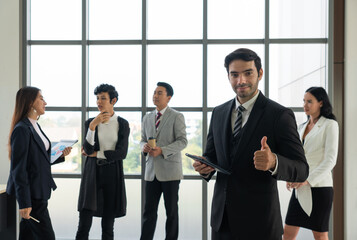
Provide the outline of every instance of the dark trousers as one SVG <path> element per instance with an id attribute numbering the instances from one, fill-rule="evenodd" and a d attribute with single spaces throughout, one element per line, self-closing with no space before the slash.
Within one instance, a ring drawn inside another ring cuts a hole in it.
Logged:
<path id="1" fill-rule="evenodd" d="M 212 229 L 211 235 L 212 239 L 213 240 L 234 240 L 238 239 L 236 237 L 235 239 L 231 231 L 229 224 L 227 213 L 225 208 L 223 216 L 222 221 L 220 228 L 218 232 Z"/>
<path id="2" fill-rule="evenodd" d="M 167 216 L 165 228 L 166 232 L 166 240 L 176 240 L 178 237 L 178 223 L 179 219 L 178 214 L 178 195 L 180 180 L 163 182 L 158 181 L 155 176 L 154 182 L 145 181 L 146 185 L 145 190 L 145 203 L 143 217 L 143 222 L 141 236 L 140 240 L 152 240 L 153 238 L 156 226 L 158 205 L 160 200 L 161 194 L 163 193 L 165 209 L 166 209 L 166 216 Z"/>
<path id="3" fill-rule="evenodd" d="M 32 210 L 30 214 L 33 218 L 35 218 L 41 222 L 39 223 L 31 219 L 21 219 L 20 225 L 19 236 L 19 240 L 55 240 L 55 236 L 47 207 L 48 203 L 47 200 L 38 200 L 32 199 Z"/>
<path id="4" fill-rule="evenodd" d="M 114 232 L 115 206 L 115 198 L 116 194 L 115 190 L 116 188 L 115 183 L 116 171 L 114 165 L 106 165 L 104 166 L 97 166 L 97 184 L 98 192 L 102 192 L 103 196 L 103 212 L 101 224 L 102 228 L 102 240 L 114 240 Z M 88 240 L 89 232 L 91 228 L 94 211 L 83 209 L 79 214 L 79 223 L 77 232 L 76 236 L 76 240 Z"/>

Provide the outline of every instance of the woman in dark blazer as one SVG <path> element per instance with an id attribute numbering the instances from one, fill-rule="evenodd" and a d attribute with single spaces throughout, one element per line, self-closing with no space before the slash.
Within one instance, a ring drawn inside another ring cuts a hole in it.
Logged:
<path id="1" fill-rule="evenodd" d="M 40 116 L 45 113 L 45 107 L 47 103 L 44 100 L 40 89 L 33 87 L 24 87 L 17 92 L 16 99 L 15 108 L 12 120 L 9 141 L 9 156 L 11 160 L 11 166 L 10 173 L 7 185 L 7 193 L 11 195 L 15 195 L 19 206 L 19 212 L 21 217 L 19 239 L 55 240 L 55 235 L 52 226 L 47 207 L 47 202 L 50 197 L 52 189 L 55 190 L 56 186 L 51 174 L 51 163 L 50 159 L 51 149 L 51 142 L 44 133 L 37 122 Z M 71 147 L 64 149 L 62 156 L 52 164 L 58 163 L 64 161 L 64 157 L 70 153 Z"/>
<path id="2" fill-rule="evenodd" d="M 79 224 L 76 236 L 76 240 L 87 240 L 92 223 L 93 216 L 102 217 L 102 240 L 114 239 L 113 227 L 115 218 L 125 216 L 126 214 L 126 197 L 123 168 L 123 161 L 126 157 L 128 148 L 128 138 L 130 130 L 128 122 L 124 119 L 116 115 L 114 111 L 114 105 L 117 101 L 118 97 L 118 93 L 113 86 L 106 84 L 101 84 L 95 89 L 94 93 L 97 97 L 97 105 L 100 112 L 95 118 L 88 119 L 85 124 L 85 136 L 82 153 L 87 157 L 84 166 L 78 203 L 79 219 Z"/>

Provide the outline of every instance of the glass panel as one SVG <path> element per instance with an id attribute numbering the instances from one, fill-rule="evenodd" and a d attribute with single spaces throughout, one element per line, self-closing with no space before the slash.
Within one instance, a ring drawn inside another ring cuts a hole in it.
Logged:
<path id="1" fill-rule="evenodd" d="M 89 106 L 96 106 L 96 96 L 93 94 L 95 87 L 103 83 L 111 84 L 116 88 L 119 94 L 118 103 L 114 106 L 117 107 L 126 106 L 124 107 L 140 106 L 141 104 L 141 46 L 108 46 L 89 46 Z"/>
<path id="2" fill-rule="evenodd" d="M 81 116 L 80 112 L 54 112 L 47 112 L 42 116 L 40 118 L 39 123 L 42 129 L 53 145 L 61 140 L 78 140 L 78 142 L 74 145 L 70 154 L 66 158 L 64 163 L 56 164 L 52 166 L 52 173 L 80 173 L 81 169 L 81 153 L 80 149 L 82 145 L 81 128 Z"/>
<path id="3" fill-rule="evenodd" d="M 122 117 L 128 121 L 130 127 L 129 144 L 127 156 L 123 162 L 124 172 L 126 174 L 141 174 L 141 163 L 140 159 L 141 155 L 140 143 L 141 139 L 141 112 L 118 112 L 117 110 L 116 114 Z M 96 117 L 99 112 L 89 112 L 89 118 Z"/>
<path id="4" fill-rule="evenodd" d="M 264 37 L 265 11 L 265 0 L 252 0 L 248 1 L 244 0 L 208 0 L 208 38 L 212 39 L 245 39 L 262 38 Z"/>
<path id="5" fill-rule="evenodd" d="M 207 135 L 208 135 L 210 123 L 212 115 L 212 114 L 211 110 L 210 112 L 207 112 Z"/>
<path id="6" fill-rule="evenodd" d="M 202 182 L 195 180 L 182 180 L 180 184 L 179 195 L 179 239 L 192 240 L 202 239 L 202 207 L 201 209 L 202 201 Z M 159 206 L 158 211 L 158 217 L 155 234 L 154 236 L 154 240 L 160 240 L 165 239 L 165 230 L 166 214 L 163 197 L 161 197 Z"/>
<path id="7" fill-rule="evenodd" d="M 208 238 L 206 239 L 211 239 L 211 224 L 210 226 L 211 218 L 211 210 L 213 197 L 214 189 L 215 184 L 216 180 L 212 180 L 212 179 L 208 182 L 207 187 L 208 194 L 207 198 L 207 202 L 208 210 L 207 208 L 208 214 L 207 213 L 208 218 L 207 220 Z M 216 176 L 215 174 L 214 176 Z"/>
<path id="8" fill-rule="evenodd" d="M 287 211 L 290 199 L 292 192 L 289 192 L 286 188 L 286 182 L 284 181 L 278 181 L 278 188 L 280 204 L 282 217 L 283 223 L 284 224 Z M 296 239 L 299 240 L 314 240 L 314 238 L 311 230 L 302 228 L 300 228 L 299 233 Z"/>
<path id="9" fill-rule="evenodd" d="M 150 107 L 154 107 L 152 100 L 153 93 L 156 87 L 157 82 L 166 82 L 173 86 L 174 94 L 169 104 L 172 107 L 178 106 L 183 107 L 197 107 L 202 106 L 202 47 L 199 45 L 148 45 L 148 104 Z"/>
<path id="10" fill-rule="evenodd" d="M 229 82 L 227 72 L 224 66 L 224 61 L 226 56 L 235 50 L 239 48 L 247 48 L 251 49 L 257 53 L 261 59 L 262 63 L 262 67 L 264 71 L 264 60 L 265 56 L 264 51 L 264 46 L 259 44 L 260 45 L 208 45 L 208 49 L 207 70 L 208 74 L 207 78 L 208 84 L 207 89 L 208 87 L 207 97 L 208 107 L 214 107 L 234 98 L 235 94 Z M 263 77 L 260 82 L 258 87 L 264 94 L 264 72 Z"/>
<path id="11" fill-rule="evenodd" d="M 39 87 L 42 91 L 42 93 L 48 105 L 46 106 L 81 106 L 81 46 L 31 46 L 31 86 Z"/>
<path id="12" fill-rule="evenodd" d="M 305 112 L 294 112 L 297 124 L 298 127 L 301 124 L 305 123 L 307 120 L 307 114 L 306 116 Z"/>
<path id="13" fill-rule="evenodd" d="M 326 53 L 327 49 L 325 44 L 275 44 L 270 46 L 270 68 L 269 97 L 274 100 L 285 106 L 294 107 L 302 107 L 302 103 L 303 95 L 306 89 L 312 86 L 327 86 L 327 64 Z"/>
<path id="14" fill-rule="evenodd" d="M 49 210 L 52 222 L 57 239 L 74 239 L 77 229 L 79 217 L 78 219 L 79 214 L 77 210 L 77 205 L 80 183 L 80 179 L 64 179 L 56 178 L 55 180 L 58 187 L 49 201 Z M 125 179 L 127 199 L 127 215 L 124 217 L 115 219 L 114 231 L 115 239 L 139 239 L 140 235 L 141 221 L 140 222 L 141 210 L 141 190 L 141 180 L 133 180 Z M 91 239 L 101 239 L 101 218 L 94 217 L 92 226 L 89 237 Z"/>
<path id="15" fill-rule="evenodd" d="M 89 0 L 89 36 L 91 40 L 96 40 L 101 39 L 105 40 L 110 39 L 110 40 L 117 39 L 141 39 L 141 34 L 142 30 L 141 26 L 142 20 L 141 18 L 142 14 L 141 10 L 142 8 L 141 4 L 142 0 L 133 0 L 129 1 L 121 0 L 108 0 L 104 1 L 96 0 Z"/>
<path id="16" fill-rule="evenodd" d="M 81 179 L 75 179 L 55 178 L 57 189 L 52 193 L 51 198 L 48 202 L 48 208 L 51 219 L 52 225 L 55 231 L 56 239 L 74 239 L 76 234 L 79 218 L 79 214 L 77 210 L 77 206 L 79 193 L 80 183 Z"/>
<path id="17" fill-rule="evenodd" d="M 187 147 L 182 151 L 182 153 L 183 173 L 186 175 L 197 175 L 197 173 L 194 169 L 192 165 L 193 163 L 192 159 L 185 156 L 185 153 L 188 153 L 201 156 L 202 154 L 202 113 L 198 112 L 183 112 L 183 113 L 185 117 L 186 126 L 186 130 L 188 143 Z"/>
<path id="18" fill-rule="evenodd" d="M 292 0 L 270 0 L 270 38 L 323 38 L 327 37 L 328 31 L 328 0 L 298 0 L 300 1 Z"/>
<path id="19" fill-rule="evenodd" d="M 193 39 L 202 38 L 202 25 L 203 1 L 182 0 L 178 1 L 156 0 L 152 0 L 147 3 L 148 28 L 147 29 L 148 39 Z"/>
<path id="20" fill-rule="evenodd" d="M 63 0 L 59 1 L 39 0 L 31 0 L 30 9 L 30 30 L 32 40 L 77 40 L 81 39 L 82 29 L 82 19 L 82 0 Z"/>

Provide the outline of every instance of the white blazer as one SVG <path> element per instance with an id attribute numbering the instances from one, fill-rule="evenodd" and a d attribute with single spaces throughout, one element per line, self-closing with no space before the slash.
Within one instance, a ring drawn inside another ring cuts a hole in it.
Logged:
<path id="1" fill-rule="evenodd" d="M 338 151 L 338 146 L 339 130 L 337 121 L 321 116 L 309 133 L 305 137 L 303 146 L 305 151 L 305 155 L 309 166 L 309 175 L 307 180 L 309 184 L 299 188 L 296 191 L 296 195 L 299 202 L 304 211 L 310 216 L 312 209 L 312 202 L 311 187 L 333 187 L 332 170 L 336 163 Z M 308 124 L 308 122 L 299 125 L 298 131 L 301 139 L 302 140 L 305 130 Z"/>
<path id="2" fill-rule="evenodd" d="M 336 163 L 338 151 L 338 146 L 339 132 L 338 125 L 337 121 L 330 119 L 321 116 L 309 133 L 305 136 L 305 140 L 303 146 L 305 151 L 305 155 L 309 166 L 309 175 L 307 180 L 311 187 L 326 187 L 333 186 L 332 174 L 332 170 Z M 298 131 L 299 131 L 300 139 L 302 140 L 303 135 L 308 124 L 308 122 L 300 125 Z"/>

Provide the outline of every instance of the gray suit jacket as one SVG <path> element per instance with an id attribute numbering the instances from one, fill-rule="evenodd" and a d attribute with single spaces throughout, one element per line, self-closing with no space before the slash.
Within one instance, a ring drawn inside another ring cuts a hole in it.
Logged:
<path id="1" fill-rule="evenodd" d="M 145 178 L 146 181 L 153 181 L 155 176 L 160 181 L 168 181 L 179 180 L 183 178 L 182 167 L 182 162 L 181 151 L 187 146 L 186 127 L 183 114 L 169 107 L 168 106 L 161 118 L 160 124 L 157 130 L 155 128 L 155 121 L 156 113 L 153 111 L 145 116 L 144 117 L 142 122 L 141 141 L 141 149 L 145 145 L 150 137 L 155 137 L 157 146 L 161 147 L 162 151 L 162 155 L 155 157 L 149 156 L 149 153 L 145 157 L 146 161 Z"/>

